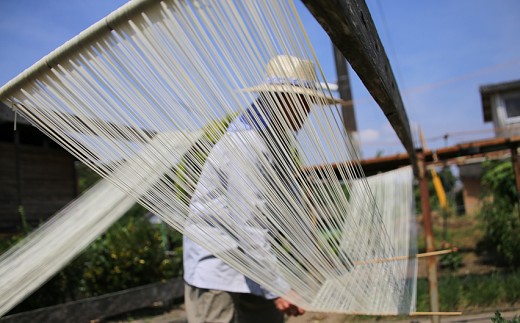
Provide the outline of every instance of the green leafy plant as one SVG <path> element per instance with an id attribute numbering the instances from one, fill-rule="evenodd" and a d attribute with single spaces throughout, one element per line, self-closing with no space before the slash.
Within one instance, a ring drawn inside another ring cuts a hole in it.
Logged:
<path id="1" fill-rule="evenodd" d="M 137 204 L 103 235 L 97 239 L 80 255 L 24 301 L 12 310 L 10 314 L 34 309 L 107 293 L 182 276 L 182 235 L 174 230 L 163 225 L 151 223 L 146 215 L 147 211 Z"/>
<path id="2" fill-rule="evenodd" d="M 479 251 L 485 253 L 498 265 L 516 267 L 520 266 L 520 218 L 518 215 L 518 206 L 512 166 L 511 162 L 505 161 L 498 162 L 494 161 L 485 163 L 483 167 L 482 185 L 484 186 L 483 205 L 480 214 L 484 231 L 483 239 L 479 242 L 478 247 Z"/>
<path id="3" fill-rule="evenodd" d="M 495 316 L 490 320 L 494 323 L 520 323 L 520 317 L 516 316 L 511 320 L 504 319 L 499 311 L 495 311 Z"/>
<path id="4" fill-rule="evenodd" d="M 136 217 L 129 216 L 111 229 L 102 237 L 95 241 L 83 256 L 85 260 L 82 281 L 83 293 L 89 296 L 98 295 L 138 286 L 174 277 L 180 274 L 182 266 L 180 257 L 168 258 L 165 253 L 162 233 L 159 227 L 149 222 L 145 216 Z M 139 205 L 134 208 L 141 208 Z"/>
<path id="5" fill-rule="evenodd" d="M 495 198 L 503 199 L 509 202 L 513 205 L 517 202 L 516 189 L 512 164 L 510 161 L 488 161 L 483 163 L 483 168 L 482 183 L 485 190 L 484 195 L 491 195 Z"/>
<path id="6" fill-rule="evenodd" d="M 460 253 L 456 252 L 452 252 L 452 253 L 441 255 L 439 258 L 439 264 L 441 268 L 449 270 L 455 270 L 459 268 L 463 265 L 462 256 Z"/>

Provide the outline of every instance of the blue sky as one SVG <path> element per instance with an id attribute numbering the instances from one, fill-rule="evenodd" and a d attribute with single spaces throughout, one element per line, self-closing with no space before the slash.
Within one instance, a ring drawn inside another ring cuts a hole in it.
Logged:
<path id="1" fill-rule="evenodd" d="M 466 141 L 493 137 L 491 125 L 483 122 L 479 91 L 481 85 L 520 79 L 520 0 L 425 0 L 421 1 L 403 0 L 366 0 L 368 4 L 396 76 L 410 121 L 413 125 L 421 125 L 431 149 Z M 0 86 L 5 83 L 60 45 L 126 2 L 121 0 L 0 0 Z M 355 74 L 351 72 L 351 78 L 358 126 L 361 136 L 361 147 L 364 157 L 373 157 L 379 150 L 386 155 L 404 151 L 382 113 Z M 336 78 L 332 57 L 332 47 L 326 34 L 301 5 L 297 2 L 308 32 L 329 82 L 334 82 Z M 445 134 L 449 135 L 447 142 L 442 138 Z"/>

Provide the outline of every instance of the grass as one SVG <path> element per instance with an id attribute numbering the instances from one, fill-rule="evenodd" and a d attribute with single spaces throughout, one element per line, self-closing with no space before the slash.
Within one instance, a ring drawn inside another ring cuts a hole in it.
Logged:
<path id="1" fill-rule="evenodd" d="M 450 216 L 448 219 L 448 227 L 445 240 L 452 245 L 464 250 L 473 249 L 475 248 L 475 243 L 482 238 L 482 231 L 478 224 L 479 222 L 476 216 L 463 215 L 465 216 Z M 442 248 L 443 238 L 443 234 L 442 217 L 436 212 L 432 212 L 432 217 L 434 221 L 433 226 L 433 233 L 435 240 L 435 245 L 437 249 Z M 418 250 L 423 253 L 425 249 L 425 239 L 421 224 L 419 224 L 418 245 Z"/>
<path id="2" fill-rule="evenodd" d="M 483 275 L 452 276 L 448 275 L 439 278 L 439 303 L 441 311 L 454 311 L 502 307 L 508 307 L 520 303 L 520 269 L 512 272 L 495 273 Z M 428 282 L 423 278 L 418 280 L 417 291 L 417 311 L 429 311 Z"/>
<path id="3" fill-rule="evenodd" d="M 456 246 L 460 251 L 459 256 L 462 260 L 463 267 L 454 270 L 440 269 L 438 286 L 440 311 L 465 311 L 504 308 L 520 305 L 520 269 L 506 271 L 506 268 L 499 268 L 485 262 L 476 252 L 476 246 L 483 236 L 483 232 L 480 226 L 480 218 L 476 215 L 449 216 L 445 241 L 443 241 L 443 231 L 442 218 L 438 212 L 432 212 L 435 244 L 437 250 L 443 248 L 443 243 L 448 243 L 452 246 Z M 430 311 L 428 288 L 428 283 L 426 277 L 420 277 L 417 283 L 417 311 Z M 423 252 L 425 248 L 424 241 L 424 233 L 419 223 L 418 249 Z M 421 276 L 425 276 L 424 270 Z M 418 220 L 422 220 L 419 215 Z"/>

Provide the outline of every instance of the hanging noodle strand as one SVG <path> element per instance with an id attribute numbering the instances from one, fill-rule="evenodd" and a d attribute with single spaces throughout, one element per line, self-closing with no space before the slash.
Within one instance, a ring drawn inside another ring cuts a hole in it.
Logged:
<path id="1" fill-rule="evenodd" d="M 236 269 L 273 292 L 308 310 L 374 314 L 409 313 L 415 311 L 415 257 L 415 239 L 413 225 L 412 175 L 409 168 L 365 179 L 356 153 L 343 128 L 339 111 L 329 91 L 325 91 L 317 85 L 325 80 L 301 23 L 296 7 L 291 1 L 187 0 L 146 1 L 134 0 L 39 62 L 32 68 L 0 89 L 0 99 L 80 160 L 108 180 L 60 212 L 55 220 L 27 238 L 27 243 L 0 258 L 0 315 L 4 313 L 47 279 L 118 218 L 130 203 L 138 202 L 190 239 L 204 247 Z M 266 66 L 278 59 L 288 59 L 290 70 L 309 61 L 313 67 L 304 80 L 281 74 L 269 75 Z M 277 95 L 261 88 L 268 86 L 298 88 L 301 92 L 285 91 L 285 100 L 292 101 L 293 110 L 285 118 L 279 116 L 287 108 Z M 207 169 L 223 171 L 212 179 Z M 371 262 L 403 256 L 405 260 Z M 38 280 L 33 277 L 42 270 L 46 273 Z M 13 267 L 28 269 L 14 272 Z"/>

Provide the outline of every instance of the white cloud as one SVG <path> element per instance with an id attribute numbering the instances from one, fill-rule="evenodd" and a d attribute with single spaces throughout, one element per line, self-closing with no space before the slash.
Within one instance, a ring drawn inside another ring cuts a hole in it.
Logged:
<path id="1" fill-rule="evenodd" d="M 361 131 L 360 130 L 359 135 L 360 141 L 365 142 L 372 142 L 380 138 L 380 133 L 378 130 L 372 129 L 366 129 Z"/>

